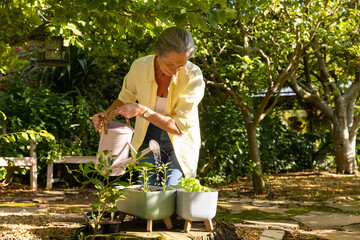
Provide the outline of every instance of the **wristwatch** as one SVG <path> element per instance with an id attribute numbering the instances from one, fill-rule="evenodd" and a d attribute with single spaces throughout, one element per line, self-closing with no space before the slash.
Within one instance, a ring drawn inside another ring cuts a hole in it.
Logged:
<path id="1" fill-rule="evenodd" d="M 146 107 L 146 110 L 143 114 L 143 118 L 145 118 L 149 117 L 150 113 L 149 112 L 149 108 Z"/>

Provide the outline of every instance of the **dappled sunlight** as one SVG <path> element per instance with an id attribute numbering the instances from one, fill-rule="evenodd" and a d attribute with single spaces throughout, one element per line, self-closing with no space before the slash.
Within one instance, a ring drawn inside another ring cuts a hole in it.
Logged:
<path id="1" fill-rule="evenodd" d="M 252 183 L 250 178 L 243 178 L 238 181 L 225 186 L 221 185 L 216 186 L 223 196 L 234 197 L 234 192 L 238 196 L 265 199 L 284 199 L 298 201 L 315 201 L 326 200 L 338 197 L 343 197 L 360 196 L 358 189 L 360 189 L 360 177 L 352 175 L 338 175 L 327 172 L 322 172 L 318 173 L 312 172 L 298 172 L 294 173 L 272 174 L 266 182 L 266 186 L 267 188 L 265 194 L 259 195 L 254 195 L 252 188 Z M 232 195 L 228 195 L 231 191 Z"/>
<path id="2" fill-rule="evenodd" d="M 56 222 L 56 218 L 48 216 L 42 215 L 31 215 L 26 217 L 22 216 L 1 216 L 0 230 L 0 239 L 69 239 L 76 231 L 82 224 L 70 222 Z"/>

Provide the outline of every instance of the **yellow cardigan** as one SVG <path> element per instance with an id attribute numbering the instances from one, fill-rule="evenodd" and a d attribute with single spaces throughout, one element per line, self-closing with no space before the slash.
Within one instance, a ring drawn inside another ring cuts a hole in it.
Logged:
<path id="1" fill-rule="evenodd" d="M 186 177 L 195 177 L 196 175 L 200 146 L 201 142 L 198 113 L 198 105 L 204 94 L 205 85 L 202 73 L 199 67 L 188 61 L 184 68 L 179 71 L 176 75 L 172 77 L 168 90 L 168 95 L 164 114 L 173 117 L 177 125 L 183 134 L 182 137 L 168 133 L 174 148 L 175 154 L 185 176 Z M 141 58 L 134 61 L 128 73 L 125 77 L 123 85 L 119 96 L 119 100 L 125 103 L 138 101 L 138 103 L 146 106 L 154 111 L 157 95 L 157 84 L 155 80 L 154 65 L 155 55 L 150 55 Z M 135 149 L 138 150 L 144 139 L 148 128 L 149 122 L 142 118 L 136 116 L 135 129 L 132 144 Z"/>

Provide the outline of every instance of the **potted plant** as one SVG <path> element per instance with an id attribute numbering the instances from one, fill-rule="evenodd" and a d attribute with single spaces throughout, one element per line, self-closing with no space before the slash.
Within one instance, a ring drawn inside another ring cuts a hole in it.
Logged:
<path id="1" fill-rule="evenodd" d="M 79 169 L 72 170 L 66 165 L 68 172 L 73 175 L 76 180 L 84 186 L 91 184 L 98 190 L 94 193 L 98 196 L 98 200 L 91 204 L 91 212 L 84 212 L 88 224 L 94 232 L 94 237 L 96 233 L 111 233 L 118 232 L 120 224 L 124 217 L 117 209 L 116 204 L 119 200 L 123 198 L 123 189 L 116 186 L 128 186 L 127 182 L 120 181 L 120 177 L 111 177 L 112 169 L 111 165 L 114 160 L 114 156 L 109 156 L 109 151 L 105 150 L 99 154 L 98 163 L 91 162 L 79 165 Z M 77 176 L 79 174 L 85 178 L 85 181 L 81 181 Z"/>
<path id="2" fill-rule="evenodd" d="M 116 204 L 118 209 L 123 213 L 141 218 L 147 220 L 147 231 L 151 233 L 154 220 L 163 220 L 167 228 L 171 229 L 173 226 L 170 218 L 175 211 L 176 190 L 168 188 L 165 183 L 169 176 L 168 173 L 168 164 L 163 164 L 156 169 L 153 164 L 147 163 L 141 163 L 135 166 L 128 166 L 127 169 L 138 170 L 143 179 L 143 183 L 138 185 L 133 185 L 130 187 L 124 188 L 124 198 Z M 153 173 L 150 172 L 154 169 L 163 173 L 162 182 L 162 187 L 156 186 L 148 186 L 148 180 Z M 131 185 L 131 180 L 129 182 Z"/>
<path id="3" fill-rule="evenodd" d="M 174 187 L 177 189 L 176 206 L 176 214 L 185 219 L 184 232 L 190 232 L 192 221 L 203 221 L 208 231 L 213 231 L 212 217 L 213 219 L 216 214 L 218 195 L 218 191 L 214 189 L 207 187 L 201 185 L 199 180 L 194 178 L 182 178 L 178 185 Z"/>

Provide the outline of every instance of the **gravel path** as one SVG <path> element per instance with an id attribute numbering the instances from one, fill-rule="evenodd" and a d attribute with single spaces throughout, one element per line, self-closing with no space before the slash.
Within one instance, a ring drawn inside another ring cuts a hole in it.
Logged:
<path id="1" fill-rule="evenodd" d="M 80 223 L 72 222 L 71 223 L 72 219 L 65 216 L 53 215 L 12 215 L 8 216 L 0 216 L 0 239 L 9 240 L 33 240 L 38 239 L 45 240 L 50 239 L 54 240 L 57 239 L 61 240 L 66 239 L 70 239 L 72 235 L 76 232 L 78 228 L 83 225 Z"/>

